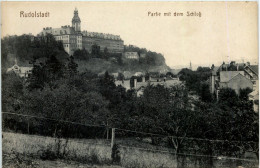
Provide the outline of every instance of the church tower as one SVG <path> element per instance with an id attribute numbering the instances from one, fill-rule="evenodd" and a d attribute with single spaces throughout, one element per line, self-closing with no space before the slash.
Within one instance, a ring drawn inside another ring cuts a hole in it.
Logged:
<path id="1" fill-rule="evenodd" d="M 76 32 L 80 32 L 81 30 L 81 24 L 80 26 L 81 22 L 81 21 L 78 15 L 78 11 L 77 8 L 75 8 L 74 13 L 74 15 L 72 21 L 72 26 L 75 30 Z"/>

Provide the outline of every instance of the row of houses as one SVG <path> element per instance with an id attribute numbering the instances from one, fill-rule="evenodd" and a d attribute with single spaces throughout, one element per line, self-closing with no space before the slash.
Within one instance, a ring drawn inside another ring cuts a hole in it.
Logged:
<path id="1" fill-rule="evenodd" d="M 221 66 L 217 67 L 213 65 L 211 69 L 210 86 L 210 91 L 213 95 L 214 92 L 217 96 L 220 89 L 228 87 L 233 89 L 238 95 L 240 90 L 240 89 L 251 88 L 249 89 L 255 90 L 257 89 L 258 77 L 258 65 L 250 65 L 250 63 L 237 64 L 233 61 L 229 64 L 225 64 L 224 62 Z"/>
<path id="2" fill-rule="evenodd" d="M 245 63 L 237 63 L 233 61 L 228 64 L 224 63 L 216 68 L 213 64 L 211 69 L 210 84 L 210 91 L 211 93 L 216 95 L 217 99 L 219 94 L 220 89 L 225 88 L 230 88 L 234 90 L 238 95 L 240 94 L 240 90 L 243 89 L 249 88 L 253 90 L 249 95 L 249 99 L 253 101 L 254 103 L 254 110 L 257 112 L 259 109 L 258 104 L 259 96 L 259 92 L 258 71 L 258 65 L 250 65 L 250 63 L 249 62 Z"/>
<path id="3" fill-rule="evenodd" d="M 179 85 L 183 85 L 183 87 L 184 87 L 183 83 L 178 79 L 180 78 L 173 78 L 169 76 L 165 77 L 162 77 L 154 78 L 150 76 L 148 77 L 150 78 L 145 78 L 144 76 L 140 76 L 141 80 L 136 79 L 138 78 L 133 78 L 131 82 L 131 79 L 125 80 L 119 80 L 115 81 L 116 86 L 122 85 L 121 86 L 125 88 L 126 88 L 126 90 L 134 89 L 135 90 L 138 97 L 142 95 L 145 88 L 146 87 L 149 85 L 155 86 L 157 85 L 161 85 L 167 88 L 169 88 L 173 86 Z"/>
<path id="4" fill-rule="evenodd" d="M 249 95 L 249 99 L 253 101 L 254 106 L 254 110 L 257 112 L 259 109 L 258 101 L 259 99 L 259 94 L 258 71 L 258 65 L 250 65 L 250 63 L 236 63 L 233 61 L 229 64 L 223 64 L 217 67 L 213 65 L 211 69 L 210 84 L 210 92 L 216 95 L 217 100 L 220 89 L 225 88 L 231 88 L 239 95 L 241 89 L 249 88 L 253 90 Z M 115 83 L 117 86 L 120 85 L 126 88 L 126 90 L 135 89 L 138 96 L 142 95 L 145 87 L 149 84 L 150 85 L 162 85 L 166 87 L 169 87 L 182 84 L 182 82 L 177 78 L 173 78 L 169 76 L 160 78 L 161 77 L 149 77 L 149 79 L 145 79 L 144 74 L 140 72 L 133 73 L 126 71 L 122 73 L 126 79 L 127 76 L 127 80 L 116 80 Z M 11 67 L 7 69 L 7 73 L 11 72 L 15 73 L 21 77 L 27 78 L 31 74 L 33 69 L 32 65 L 24 66 L 18 66 L 16 59 L 15 64 Z M 138 81 L 136 77 L 131 84 L 131 80 L 130 80 L 132 76 L 144 76 Z M 118 77 L 119 73 L 111 73 L 116 78 Z"/>

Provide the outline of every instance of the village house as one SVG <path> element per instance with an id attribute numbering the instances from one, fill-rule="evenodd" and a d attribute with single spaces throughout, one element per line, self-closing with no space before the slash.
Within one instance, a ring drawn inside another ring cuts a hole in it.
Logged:
<path id="1" fill-rule="evenodd" d="M 33 66 L 29 64 L 26 66 L 18 66 L 17 62 L 15 59 L 15 63 L 12 67 L 8 68 L 6 72 L 9 73 L 13 72 L 21 77 L 27 78 L 32 72 Z"/>
<path id="2" fill-rule="evenodd" d="M 254 92 L 250 93 L 249 98 L 254 102 L 258 101 L 258 94 L 259 90 L 258 81 L 258 65 L 250 65 L 250 63 L 236 63 L 233 61 L 229 64 L 225 64 L 224 62 L 221 66 L 217 67 L 216 68 L 213 64 L 211 69 L 210 84 L 210 91 L 211 93 L 216 95 L 216 96 L 218 100 L 218 94 L 220 89 L 225 88 L 230 88 L 234 90 L 238 95 L 240 94 L 240 90 L 243 89 L 249 88 L 253 90 L 253 91 Z M 259 104 L 255 105 L 254 109 L 258 109 L 257 105 Z"/>
<path id="3" fill-rule="evenodd" d="M 132 59 L 139 60 L 139 56 L 137 52 L 124 52 L 124 54 L 123 54 L 126 59 Z"/>

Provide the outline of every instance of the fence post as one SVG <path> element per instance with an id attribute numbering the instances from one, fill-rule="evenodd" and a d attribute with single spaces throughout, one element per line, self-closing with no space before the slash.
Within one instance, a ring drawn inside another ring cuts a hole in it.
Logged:
<path id="1" fill-rule="evenodd" d="M 107 135 L 106 136 L 108 137 L 106 137 L 108 141 L 109 137 L 109 132 L 108 121 L 106 124 L 106 131 Z"/>
<path id="2" fill-rule="evenodd" d="M 115 142 L 115 128 L 112 128 L 112 132 L 111 141 L 111 147 L 112 149 Z"/>

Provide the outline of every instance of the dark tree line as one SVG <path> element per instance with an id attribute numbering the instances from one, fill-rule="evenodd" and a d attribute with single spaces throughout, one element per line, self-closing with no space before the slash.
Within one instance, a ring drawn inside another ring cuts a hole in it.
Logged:
<path id="1" fill-rule="evenodd" d="M 47 36 L 40 36 L 36 38 L 30 35 L 13 36 L 9 36 L 5 37 L 1 40 L 2 55 L 2 66 L 6 68 L 11 66 L 14 64 L 14 60 L 17 59 L 17 61 L 23 64 L 24 63 L 28 63 L 28 61 L 33 62 L 40 58 L 48 58 L 52 55 L 54 54 L 60 59 L 64 59 L 68 58 L 68 56 L 65 52 L 62 43 L 55 40 L 55 38 L 50 34 L 45 35 Z"/>
<path id="2" fill-rule="evenodd" d="M 181 70 L 178 74 L 179 78 L 181 81 L 185 82 L 185 86 L 186 86 L 188 90 L 196 92 L 200 97 L 202 101 L 209 102 L 211 101 L 213 97 L 212 96 L 210 93 L 209 84 L 209 78 L 211 74 L 210 68 L 206 67 L 198 67 L 196 71 L 193 71 L 189 69 L 185 68 Z"/>

